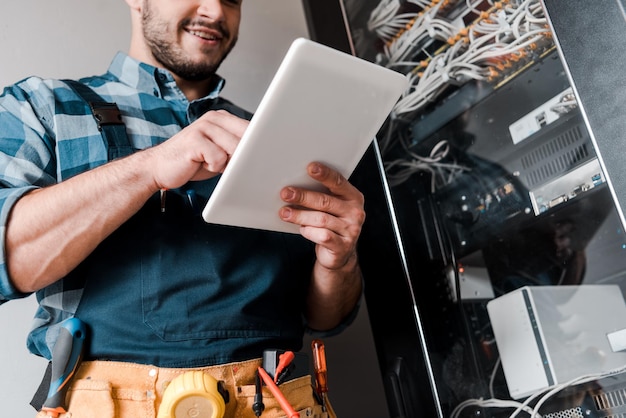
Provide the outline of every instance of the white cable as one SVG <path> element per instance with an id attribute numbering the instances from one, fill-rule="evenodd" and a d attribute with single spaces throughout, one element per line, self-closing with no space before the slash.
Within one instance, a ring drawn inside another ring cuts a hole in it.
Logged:
<path id="1" fill-rule="evenodd" d="M 404 0 L 422 8 L 418 13 L 399 13 L 401 3 L 397 0 L 382 0 L 371 14 L 367 27 L 385 41 L 379 62 L 390 68 L 405 71 L 410 85 L 396 103 L 391 113 L 395 119 L 414 112 L 434 101 L 452 85 L 461 85 L 472 80 L 487 80 L 501 72 L 504 65 L 510 65 L 515 53 L 519 56 L 533 44 L 541 41 L 546 35 L 546 20 L 539 0 L 524 0 L 517 3 L 509 2 L 496 9 L 493 1 L 489 0 L 491 15 L 486 18 L 483 12 L 477 9 L 483 0 L 465 0 L 466 14 L 472 12 L 481 17 L 468 27 L 466 35 L 450 45 L 447 39 L 454 39 L 461 30 L 438 14 L 444 2 L 431 3 L 425 0 Z M 433 190 L 439 185 L 448 183 L 466 168 L 455 163 L 447 165 L 439 161 L 419 158 L 409 152 L 410 147 L 404 144 L 408 157 L 387 164 L 386 169 L 390 177 L 390 183 L 395 184 L 405 180 L 418 170 L 431 173 Z M 425 48 L 430 46 L 434 40 L 447 42 L 431 56 Z M 395 139 L 390 132 L 381 147 L 384 155 Z M 556 110 L 566 111 L 570 103 L 564 103 Z M 429 57 L 422 61 L 416 57 L 425 56 Z"/>
<path id="2" fill-rule="evenodd" d="M 430 6 L 431 5 L 431 1 L 425 0 L 407 0 L 408 4 L 409 3 L 415 4 L 423 8 L 426 8 Z"/>
<path id="3" fill-rule="evenodd" d="M 417 172 L 427 172 L 431 174 L 431 192 L 436 191 L 437 187 L 442 187 L 451 182 L 459 173 L 470 169 L 460 165 L 454 161 L 450 162 L 442 162 L 450 154 L 450 147 L 447 140 L 441 140 L 431 150 L 427 157 L 419 155 L 410 151 L 408 144 L 403 144 L 406 151 L 411 158 L 409 159 L 405 158 L 399 159 L 385 163 L 385 169 L 387 173 L 388 179 L 391 185 L 399 184 L 407 179 L 413 174 Z"/>
<path id="4" fill-rule="evenodd" d="M 501 359 L 499 355 L 496 363 L 493 368 L 490 378 L 489 385 L 489 389 L 491 398 L 494 398 L 494 383 L 496 374 L 501 363 Z"/>
<path id="5" fill-rule="evenodd" d="M 526 399 L 519 408 L 514 411 L 508 418 L 515 418 L 522 410 L 522 406 L 528 406 L 533 401 L 538 398 L 541 398 L 539 400 L 533 409 L 533 414 L 553 395 L 566 388 L 577 384 L 581 384 L 622 373 L 626 370 L 626 366 L 622 366 L 606 372 L 583 375 L 566 382 L 544 390 L 537 392 Z"/>
<path id="6" fill-rule="evenodd" d="M 367 24 L 367 28 L 371 31 L 375 31 L 386 23 L 395 16 L 400 6 L 399 0 L 382 0 L 372 12 L 371 12 L 369 20 Z"/>
<path id="7" fill-rule="evenodd" d="M 516 401 L 495 399 L 470 399 L 463 402 L 458 405 L 451 413 L 450 418 L 458 418 L 461 411 L 466 408 L 470 406 L 477 406 L 485 408 L 513 408 L 520 407 L 520 403 Z M 527 406 L 522 409 L 533 417 L 533 410 Z M 537 418 L 541 418 L 540 416 L 534 415 Z"/>
<path id="8" fill-rule="evenodd" d="M 501 24 L 486 24 L 472 28 L 469 34 L 470 44 L 462 54 L 451 58 L 448 65 L 441 65 L 433 59 L 418 81 L 418 85 L 412 86 L 410 94 L 405 95 L 397 104 L 395 111 L 399 113 L 407 113 L 417 110 L 433 99 L 436 93 L 441 91 L 444 84 L 465 82 L 469 79 L 483 80 L 490 73 L 485 69 L 496 64 L 492 60 L 521 50 L 539 40 L 546 34 L 543 27 L 527 33 L 522 34 L 518 28 L 515 33 L 520 33 L 520 37 L 507 43 L 501 41 L 510 38 L 512 32 L 509 27 L 503 29 Z M 519 19 L 527 16 L 525 12 L 533 0 L 526 0 L 518 9 L 508 8 L 508 19 L 518 20 L 514 26 L 519 27 Z M 434 72 L 427 69 L 434 65 L 439 65 L 438 73 L 431 76 Z M 395 58 L 393 52 L 398 52 L 391 49 L 387 51 L 392 53 L 389 57 L 392 64 Z M 406 35 L 405 43 L 411 44 L 415 40 Z M 401 53 L 406 54 L 406 49 Z"/>

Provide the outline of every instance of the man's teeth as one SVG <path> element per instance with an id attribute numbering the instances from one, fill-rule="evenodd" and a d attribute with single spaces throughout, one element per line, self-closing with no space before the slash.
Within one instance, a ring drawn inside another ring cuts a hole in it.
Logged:
<path id="1" fill-rule="evenodd" d="M 204 39 L 211 40 L 215 40 L 218 39 L 214 36 L 213 36 L 201 31 L 189 31 L 190 34 L 200 37 Z"/>

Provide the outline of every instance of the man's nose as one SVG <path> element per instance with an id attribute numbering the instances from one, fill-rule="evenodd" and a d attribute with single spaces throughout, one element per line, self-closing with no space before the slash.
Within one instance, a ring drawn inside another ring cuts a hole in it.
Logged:
<path id="1" fill-rule="evenodd" d="M 200 0 L 197 12 L 200 15 L 212 21 L 222 21 L 224 18 L 224 14 L 221 0 Z"/>

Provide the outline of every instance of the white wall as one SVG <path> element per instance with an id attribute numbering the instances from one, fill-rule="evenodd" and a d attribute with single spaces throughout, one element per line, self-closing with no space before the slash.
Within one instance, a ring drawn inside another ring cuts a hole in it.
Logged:
<path id="1" fill-rule="evenodd" d="M 70 78 L 103 73 L 117 50 L 127 51 L 129 35 L 129 18 L 126 3 L 122 0 L 29 0 L 0 2 L 0 87 L 15 82 L 29 75 L 60 78 Z M 300 36 L 308 37 L 301 2 L 297 0 L 246 0 L 243 4 L 243 18 L 239 43 L 218 72 L 228 80 L 223 95 L 251 111 L 255 110 L 281 59 L 293 39 Z M 330 392 L 335 408 L 341 417 L 384 418 L 387 414 L 366 313 L 365 306 L 355 326 L 342 335 L 326 342 L 328 359 Z M 0 306 L 0 329 L 4 337 L 0 340 L 0 401 L 4 416 L 21 417 L 34 416 L 33 410 L 28 404 L 45 368 L 45 362 L 27 353 L 25 339 L 36 304 L 34 297 L 15 301 Z"/>
<path id="2" fill-rule="evenodd" d="M 72 78 L 105 72 L 116 50 L 127 50 L 129 35 L 128 9 L 124 0 L 92 0 L 88 1 L 72 0 L 29 0 L 25 2 L 0 2 L 0 87 L 32 75 L 60 78 Z M 235 102 L 249 110 L 255 109 L 290 43 L 295 37 L 308 35 L 300 1 L 278 0 L 266 0 L 262 2 L 244 1 L 242 23 L 239 43 L 218 72 L 228 79 L 224 94 Z"/>

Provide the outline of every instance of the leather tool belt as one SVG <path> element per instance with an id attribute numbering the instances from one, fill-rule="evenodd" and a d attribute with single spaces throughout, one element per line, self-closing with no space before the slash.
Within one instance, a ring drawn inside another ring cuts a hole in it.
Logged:
<path id="1" fill-rule="evenodd" d="M 156 418 L 165 390 L 173 379 L 182 374 L 191 370 L 199 370 L 214 377 L 228 393 L 224 418 L 256 418 L 252 408 L 254 400 L 256 371 L 262 362 L 260 358 L 247 361 L 195 369 L 163 368 L 141 364 L 107 361 L 86 361 L 82 363 L 75 376 L 67 395 L 68 412 L 59 418 L 83 418 L 96 416 L 100 418 Z M 282 383 L 280 389 L 300 416 L 310 418 L 314 417 L 325 418 L 329 416 L 322 408 L 316 400 L 310 376 L 304 376 Z M 264 409 L 261 418 L 276 418 L 285 416 L 284 412 L 269 390 L 264 387 L 263 392 Z M 46 418 L 45 412 L 40 412 L 36 418 Z"/>

